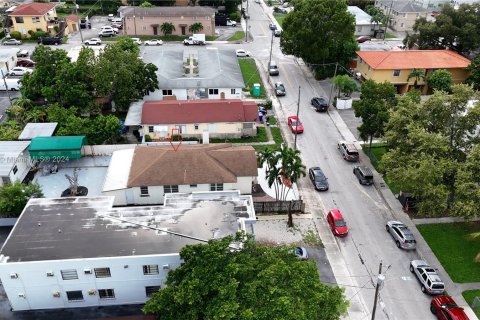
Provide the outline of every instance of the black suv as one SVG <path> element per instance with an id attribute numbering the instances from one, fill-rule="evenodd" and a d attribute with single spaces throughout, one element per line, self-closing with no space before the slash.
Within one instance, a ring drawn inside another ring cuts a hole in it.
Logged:
<path id="1" fill-rule="evenodd" d="M 311 99 L 311 105 L 315 108 L 317 112 L 325 112 L 327 111 L 329 106 L 326 99 L 323 97 L 315 97 Z"/>
<path id="2" fill-rule="evenodd" d="M 313 167 L 309 169 L 309 177 L 313 184 L 316 190 L 323 191 L 327 191 L 329 188 L 328 179 L 324 174 L 320 167 Z"/>
<path id="3" fill-rule="evenodd" d="M 367 167 L 363 166 L 355 166 L 353 170 L 353 172 L 358 179 L 360 184 L 365 185 L 369 185 L 373 184 L 373 174 L 371 170 Z"/>
<path id="4" fill-rule="evenodd" d="M 62 39 L 57 37 L 40 37 L 37 42 L 38 44 L 49 45 L 58 45 L 62 44 Z"/>

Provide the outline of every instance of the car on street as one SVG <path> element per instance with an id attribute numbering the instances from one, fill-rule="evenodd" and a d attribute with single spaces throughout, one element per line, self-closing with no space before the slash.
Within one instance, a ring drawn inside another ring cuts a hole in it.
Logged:
<path id="1" fill-rule="evenodd" d="M 308 260 L 309 258 L 308 252 L 307 252 L 306 248 L 302 247 L 296 247 L 295 250 L 295 254 L 297 257 L 298 258 L 302 260 Z"/>
<path id="2" fill-rule="evenodd" d="M 328 178 L 325 175 L 320 167 L 311 167 L 308 172 L 309 178 L 312 182 L 316 190 L 321 191 L 327 191 L 329 188 Z"/>
<path id="3" fill-rule="evenodd" d="M 34 70 L 24 67 L 15 67 L 11 69 L 10 70 L 9 75 L 14 76 L 22 76 L 27 73 L 32 73 L 33 71 Z"/>
<path id="4" fill-rule="evenodd" d="M 427 293 L 431 295 L 443 294 L 445 290 L 445 286 L 443 282 L 440 278 L 436 270 L 429 265 L 425 260 L 412 260 L 410 263 L 410 271 L 415 274 L 421 285 L 422 292 Z"/>
<path id="5" fill-rule="evenodd" d="M 141 38 L 131 38 L 134 43 L 138 45 L 141 45 L 142 43 L 143 42 L 139 39 Z"/>
<path id="6" fill-rule="evenodd" d="M 327 222 L 329 225 L 334 235 L 340 237 L 344 237 L 348 235 L 348 228 L 346 223 L 339 209 L 333 209 L 328 212 L 327 217 Z"/>
<path id="7" fill-rule="evenodd" d="M 8 39 L 4 41 L 3 40 L 3 45 L 21 45 L 22 43 L 22 41 L 21 40 L 13 39 Z"/>
<path id="8" fill-rule="evenodd" d="M 284 96 L 286 95 L 286 91 L 284 86 L 282 82 L 277 82 L 274 84 L 275 92 L 276 96 Z"/>
<path id="9" fill-rule="evenodd" d="M 363 43 L 367 41 L 371 41 L 371 37 L 369 36 L 361 36 L 356 39 L 357 43 Z"/>
<path id="10" fill-rule="evenodd" d="M 315 97 L 311 99 L 311 105 L 315 108 L 317 112 L 323 112 L 327 111 L 329 106 L 327 101 L 326 98 L 322 97 Z"/>
<path id="11" fill-rule="evenodd" d="M 344 141 L 339 141 L 337 144 L 337 148 L 345 161 L 357 162 L 359 159 L 359 154 L 357 149 L 353 143 Z"/>
<path id="12" fill-rule="evenodd" d="M 440 295 L 432 298 L 431 302 L 430 307 L 431 312 L 440 320 L 469 320 L 468 316 L 465 313 L 463 308 L 459 307 L 452 297 L 444 295 Z"/>
<path id="13" fill-rule="evenodd" d="M 287 123 L 292 133 L 299 133 L 297 134 L 303 133 L 304 129 L 304 128 L 300 120 L 297 116 L 289 116 L 287 119 Z"/>
<path id="14" fill-rule="evenodd" d="M 102 40 L 98 38 L 92 38 L 90 39 L 85 41 L 85 45 L 100 45 L 102 44 Z"/>
<path id="15" fill-rule="evenodd" d="M 231 26 L 236 27 L 237 23 L 237 22 L 233 20 L 227 19 L 226 24 L 227 26 Z"/>
<path id="16" fill-rule="evenodd" d="M 115 28 L 111 26 L 102 26 L 101 29 L 101 31 L 112 31 L 116 33 L 118 33 L 118 28 Z"/>
<path id="17" fill-rule="evenodd" d="M 250 52 L 243 49 L 236 49 L 236 56 L 239 57 L 248 57 L 250 56 Z"/>
<path id="18" fill-rule="evenodd" d="M 147 40 L 143 43 L 147 46 L 148 45 L 156 46 L 154 45 L 163 45 L 163 41 L 158 39 L 149 39 L 151 40 Z"/>
<path id="19" fill-rule="evenodd" d="M 19 48 L 16 54 L 17 57 L 20 58 L 28 58 L 30 56 L 30 52 L 27 50 L 21 50 Z"/>
<path id="20" fill-rule="evenodd" d="M 372 185 L 374 181 L 373 180 L 373 173 L 370 168 L 369 168 L 365 166 L 355 166 L 353 170 L 353 174 L 357 177 L 358 180 L 361 185 Z"/>
<path id="21" fill-rule="evenodd" d="M 275 23 L 270 23 L 269 26 L 270 30 L 272 30 L 272 31 L 277 29 L 277 27 Z"/>
<path id="22" fill-rule="evenodd" d="M 115 29 L 115 28 L 119 30 L 123 29 L 123 25 L 120 23 L 113 23 L 112 22 L 111 27 Z"/>
<path id="23" fill-rule="evenodd" d="M 273 31 L 275 37 L 280 37 L 282 32 L 282 31 L 278 29 L 277 29 Z"/>
<path id="24" fill-rule="evenodd" d="M 416 249 L 416 241 L 413 234 L 407 226 L 402 223 L 398 221 L 388 221 L 386 225 L 386 231 L 390 233 L 396 244 L 398 248 L 407 249 Z"/>
<path id="25" fill-rule="evenodd" d="M 62 39 L 58 37 L 40 37 L 37 41 L 38 44 L 49 45 L 58 45 L 62 44 Z"/>
<path id="26" fill-rule="evenodd" d="M 31 68 L 35 67 L 36 63 L 30 59 L 18 59 L 17 62 L 16 66 L 19 67 L 24 67 Z"/>
<path id="27" fill-rule="evenodd" d="M 117 34 L 113 31 L 109 30 L 101 30 L 98 34 L 99 37 L 113 37 Z"/>

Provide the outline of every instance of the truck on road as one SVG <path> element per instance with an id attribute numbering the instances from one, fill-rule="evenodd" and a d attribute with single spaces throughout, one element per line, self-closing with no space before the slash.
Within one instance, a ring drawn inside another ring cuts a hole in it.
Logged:
<path id="1" fill-rule="evenodd" d="M 193 35 L 183 41 L 184 45 L 205 45 L 206 43 L 206 39 L 205 34 L 193 34 Z"/>

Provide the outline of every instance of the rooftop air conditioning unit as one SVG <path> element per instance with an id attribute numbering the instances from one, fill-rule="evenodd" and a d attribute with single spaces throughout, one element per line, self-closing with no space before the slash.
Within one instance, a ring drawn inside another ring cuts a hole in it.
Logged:
<path id="1" fill-rule="evenodd" d="M 19 293 L 18 296 L 20 298 L 26 298 L 25 294 L 23 293 Z"/>
<path id="2" fill-rule="evenodd" d="M 91 295 L 96 295 L 96 290 L 94 289 L 92 289 L 88 291 L 88 294 Z"/>
<path id="3" fill-rule="evenodd" d="M 52 293 L 53 297 L 59 298 L 60 296 L 60 292 L 59 291 L 55 291 Z"/>
<path id="4" fill-rule="evenodd" d="M 163 270 L 169 270 L 170 269 L 170 265 L 169 264 L 165 264 L 162 266 Z"/>
<path id="5" fill-rule="evenodd" d="M 92 270 L 90 269 L 84 269 L 84 274 L 92 274 Z"/>
<path id="6" fill-rule="evenodd" d="M 47 277 L 53 277 L 54 276 L 54 272 L 52 271 L 48 271 L 50 272 L 46 272 Z"/>
<path id="7" fill-rule="evenodd" d="M 18 278 L 18 274 L 16 273 L 11 273 L 10 276 L 11 279 L 17 279 Z"/>

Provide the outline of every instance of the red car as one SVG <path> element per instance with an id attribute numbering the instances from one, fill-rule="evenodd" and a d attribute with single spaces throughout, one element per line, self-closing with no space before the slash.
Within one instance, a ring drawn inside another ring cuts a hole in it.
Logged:
<path id="1" fill-rule="evenodd" d="M 367 41 L 371 41 L 371 37 L 369 36 L 361 36 L 356 39 L 357 43 L 363 43 Z"/>
<path id="2" fill-rule="evenodd" d="M 430 309 L 432 313 L 436 315 L 438 319 L 443 320 L 469 320 L 468 316 L 464 312 L 463 308 L 459 307 L 453 299 L 450 296 L 440 295 L 436 296 L 432 299 Z"/>
<path id="3" fill-rule="evenodd" d="M 18 59 L 17 62 L 16 66 L 23 67 L 31 68 L 35 67 L 35 62 L 29 59 Z"/>
<path id="4" fill-rule="evenodd" d="M 291 116 L 289 117 L 288 118 L 288 125 L 293 133 L 299 133 L 297 134 L 303 133 L 304 129 L 302 124 L 300 120 L 297 116 Z"/>
<path id="5" fill-rule="evenodd" d="M 345 222 L 341 213 L 339 209 L 333 209 L 328 212 L 327 217 L 327 221 L 334 235 L 340 237 L 344 237 L 348 235 L 348 228 Z"/>

